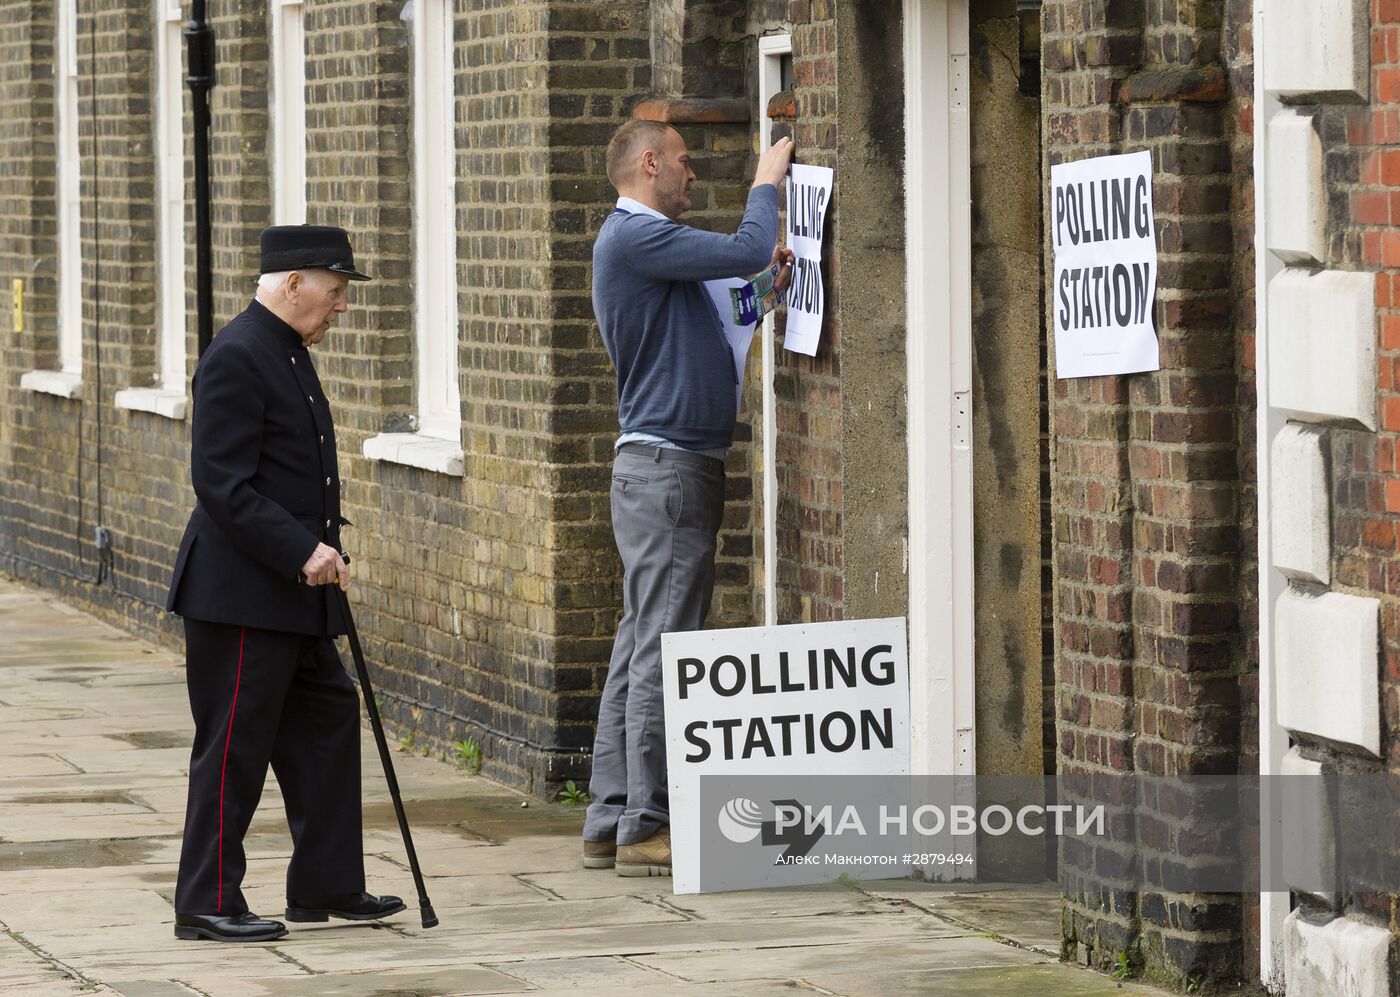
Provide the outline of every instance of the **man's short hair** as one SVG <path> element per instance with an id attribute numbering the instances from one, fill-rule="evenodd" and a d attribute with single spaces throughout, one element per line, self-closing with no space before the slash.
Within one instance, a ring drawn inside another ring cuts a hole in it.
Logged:
<path id="1" fill-rule="evenodd" d="M 675 130 L 669 125 L 662 122 L 638 119 L 626 122 L 617 129 L 608 145 L 606 157 L 606 169 L 609 180 L 616 189 L 631 179 L 630 170 L 634 168 L 636 160 L 640 153 L 648 149 L 661 153 L 668 132 Z"/>

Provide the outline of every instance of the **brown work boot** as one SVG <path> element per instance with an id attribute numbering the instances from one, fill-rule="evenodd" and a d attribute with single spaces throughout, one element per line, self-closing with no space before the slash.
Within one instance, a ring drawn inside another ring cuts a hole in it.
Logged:
<path id="1" fill-rule="evenodd" d="M 609 869 L 614 867 L 617 850 L 616 840 L 598 841 L 590 841 L 585 839 L 582 843 L 582 857 L 583 867 L 587 869 Z"/>
<path id="2" fill-rule="evenodd" d="M 616 858 L 617 875 L 630 877 L 670 876 L 672 859 L 669 827 L 665 827 L 643 841 L 633 844 L 624 844 L 618 847 Z"/>

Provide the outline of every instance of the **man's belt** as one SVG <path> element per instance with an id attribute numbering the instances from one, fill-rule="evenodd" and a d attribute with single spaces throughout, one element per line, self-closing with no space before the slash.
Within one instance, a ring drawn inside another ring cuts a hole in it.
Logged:
<path id="1" fill-rule="evenodd" d="M 659 447 L 638 443 L 626 443 L 616 448 L 619 452 L 633 454 L 645 457 L 654 461 L 668 461 L 694 464 L 711 470 L 723 468 L 724 462 L 717 458 L 695 452 L 677 449 Z"/>

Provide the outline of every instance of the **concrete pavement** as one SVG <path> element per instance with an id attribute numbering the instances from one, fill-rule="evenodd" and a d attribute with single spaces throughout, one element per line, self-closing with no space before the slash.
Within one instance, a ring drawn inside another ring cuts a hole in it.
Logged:
<path id="1" fill-rule="evenodd" d="M 580 868 L 577 845 L 582 808 L 534 802 L 443 761 L 400 750 L 395 762 L 440 927 L 424 932 L 413 909 L 382 924 L 299 925 L 276 943 L 237 946 L 174 940 L 172 899 L 183 817 L 191 726 L 179 659 L 30 588 L 0 579 L 0 993 L 18 995 L 122 994 L 131 997 L 357 997 L 442 997 L 461 994 L 611 994 L 635 986 L 655 993 L 740 994 L 788 993 L 1000 995 L 1023 994 L 1093 997 L 1159 993 L 1056 962 L 1059 905 L 1054 890 L 937 887 L 902 881 L 696 896 L 671 896 L 669 879 L 637 880 Z M 414 891 L 368 727 L 363 748 L 368 881 L 371 891 L 399 893 L 412 903 Z M 291 845 L 272 778 L 250 831 L 245 893 L 254 910 L 280 917 L 284 869 Z"/>

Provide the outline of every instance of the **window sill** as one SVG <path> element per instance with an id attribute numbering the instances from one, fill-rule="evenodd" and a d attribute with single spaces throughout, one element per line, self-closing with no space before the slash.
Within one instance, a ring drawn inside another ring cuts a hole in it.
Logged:
<path id="1" fill-rule="evenodd" d="M 458 442 L 412 433 L 385 433 L 366 439 L 363 445 L 362 453 L 367 459 L 410 466 L 456 477 L 464 477 L 464 451 Z"/>
<path id="2" fill-rule="evenodd" d="M 23 374 L 20 381 L 20 388 L 27 390 L 70 399 L 80 399 L 82 395 L 82 381 L 81 374 L 67 371 L 49 370 L 34 370 Z"/>
<path id="3" fill-rule="evenodd" d="M 169 419 L 182 421 L 186 419 L 188 404 L 187 398 L 184 392 L 158 388 L 129 388 L 117 392 L 114 400 L 117 408 L 152 413 Z"/>

